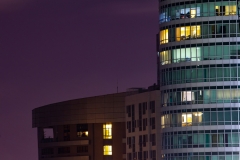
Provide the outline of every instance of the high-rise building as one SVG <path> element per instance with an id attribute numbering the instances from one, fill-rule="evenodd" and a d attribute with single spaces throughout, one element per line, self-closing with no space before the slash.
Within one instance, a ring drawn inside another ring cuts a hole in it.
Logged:
<path id="1" fill-rule="evenodd" d="M 161 94 L 161 140 L 162 146 L 161 155 L 161 160 L 240 160 L 239 156 L 240 116 L 240 87 L 239 83 L 240 71 L 240 34 L 237 11 L 237 1 L 225 0 L 195 0 L 191 1 L 179 0 L 161 0 L 159 3 L 159 43 L 158 47 L 159 63 L 159 76 L 158 76 Z"/>

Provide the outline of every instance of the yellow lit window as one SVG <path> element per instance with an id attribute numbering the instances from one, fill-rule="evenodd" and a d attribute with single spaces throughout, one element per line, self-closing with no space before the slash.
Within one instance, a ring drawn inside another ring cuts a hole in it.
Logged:
<path id="1" fill-rule="evenodd" d="M 180 27 L 176 28 L 176 41 L 179 41 L 189 39 L 193 39 L 197 38 L 201 36 L 201 29 L 199 25 L 197 26 L 190 26 Z"/>
<path id="2" fill-rule="evenodd" d="M 160 32 L 160 44 L 168 43 L 168 29 L 166 29 L 161 31 Z"/>
<path id="3" fill-rule="evenodd" d="M 111 145 L 107 145 L 103 147 L 104 153 L 102 154 L 107 155 L 112 155 L 112 146 Z"/>
<path id="4" fill-rule="evenodd" d="M 103 124 L 103 139 L 112 139 L 112 124 L 110 123 L 106 123 L 108 124 Z"/>
<path id="5" fill-rule="evenodd" d="M 236 15 L 237 11 L 237 6 L 235 5 L 231 5 L 229 6 L 215 6 L 216 14 L 217 16 L 232 15 Z"/>
<path id="6" fill-rule="evenodd" d="M 236 15 L 237 10 L 236 5 L 232 5 L 234 6 L 226 6 L 225 9 L 225 15 Z"/>

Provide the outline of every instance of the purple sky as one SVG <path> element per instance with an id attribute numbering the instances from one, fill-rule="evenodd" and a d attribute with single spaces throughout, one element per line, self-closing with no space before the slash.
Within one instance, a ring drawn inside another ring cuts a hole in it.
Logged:
<path id="1" fill-rule="evenodd" d="M 119 85 L 119 91 L 126 91 L 127 88 L 134 87 L 146 87 L 156 82 L 156 66 L 155 35 L 158 31 L 158 0 L 56 0 L 0 0 L 0 83 L 0 160 L 37 160 L 37 134 L 36 129 L 31 129 L 31 113 L 32 109 L 47 104 L 72 99 L 90 96 L 112 93 L 116 92 L 117 80 Z"/>

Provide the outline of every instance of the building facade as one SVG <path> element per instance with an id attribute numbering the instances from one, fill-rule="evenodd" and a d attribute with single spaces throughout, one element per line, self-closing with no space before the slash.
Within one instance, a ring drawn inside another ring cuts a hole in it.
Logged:
<path id="1" fill-rule="evenodd" d="M 127 160 L 155 160 L 159 159 L 161 155 L 159 151 L 161 146 L 160 132 L 161 126 L 160 121 L 160 117 L 155 115 L 160 115 L 160 94 L 159 90 L 154 90 L 132 95 L 126 97 L 125 101 L 126 111 L 125 115 L 126 119 L 125 121 L 126 123 L 126 152 Z"/>
<path id="2" fill-rule="evenodd" d="M 239 86 L 240 68 L 240 34 L 237 11 L 237 1 L 225 0 L 195 0 L 191 1 L 181 0 L 160 0 L 159 3 L 159 43 L 158 47 L 159 65 L 159 76 L 158 76 L 161 94 L 161 126 L 162 130 L 161 137 L 162 141 L 161 160 L 239 160 L 239 144 L 240 128 L 239 124 L 240 112 L 240 90 Z"/>
<path id="3" fill-rule="evenodd" d="M 39 160 L 120 160 L 125 159 L 126 155 L 125 122 L 125 96 L 132 93 L 128 92 L 120 93 L 99 96 L 79 99 L 56 103 L 37 108 L 32 111 L 32 126 L 38 130 L 38 146 Z"/>

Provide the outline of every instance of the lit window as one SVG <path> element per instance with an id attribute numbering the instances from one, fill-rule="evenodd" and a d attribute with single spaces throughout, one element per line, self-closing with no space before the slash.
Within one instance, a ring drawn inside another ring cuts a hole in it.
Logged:
<path id="1" fill-rule="evenodd" d="M 235 5 L 231 5 L 229 6 L 215 6 L 216 14 L 216 16 L 233 15 L 236 15 L 237 11 L 237 6 Z"/>
<path id="2" fill-rule="evenodd" d="M 77 137 L 88 137 L 88 131 L 84 131 L 84 132 L 79 131 L 78 133 L 77 131 Z"/>
<path id="3" fill-rule="evenodd" d="M 168 29 L 166 29 L 161 31 L 160 32 L 160 44 L 168 43 Z"/>
<path id="4" fill-rule="evenodd" d="M 88 137 L 88 124 L 77 124 L 77 137 Z"/>
<path id="5" fill-rule="evenodd" d="M 176 28 L 176 41 L 179 41 L 187 39 L 192 39 L 199 38 L 201 35 L 201 29 L 199 25 L 197 26 L 190 26 L 180 27 Z"/>
<path id="6" fill-rule="evenodd" d="M 182 114 L 182 126 L 191 126 L 192 124 L 192 114 L 191 113 L 189 114 Z"/>
<path id="7" fill-rule="evenodd" d="M 103 147 L 104 151 L 104 155 L 112 155 L 112 146 L 111 145 L 107 145 Z"/>
<path id="8" fill-rule="evenodd" d="M 103 139 L 112 139 L 112 124 L 110 123 L 106 123 L 108 124 L 103 124 Z"/>
<path id="9" fill-rule="evenodd" d="M 194 92 L 190 91 L 182 91 L 181 95 L 182 99 L 183 102 L 188 101 L 194 101 L 195 100 L 194 96 Z"/>

